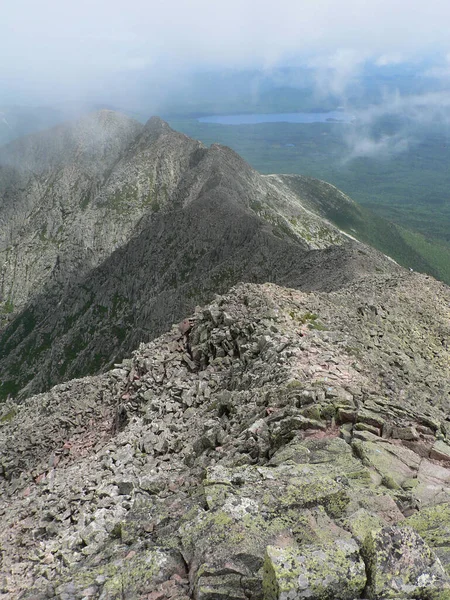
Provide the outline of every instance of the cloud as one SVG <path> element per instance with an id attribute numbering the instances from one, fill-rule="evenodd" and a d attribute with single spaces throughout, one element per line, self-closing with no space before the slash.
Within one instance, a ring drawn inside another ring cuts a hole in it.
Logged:
<path id="1" fill-rule="evenodd" d="M 316 84 L 318 87 L 318 91 L 324 94 L 334 94 L 340 96 L 344 93 L 350 82 L 360 74 L 368 56 L 359 51 L 347 48 L 340 49 L 329 55 L 320 55 L 313 58 L 308 61 L 308 66 L 314 69 L 316 74 Z"/>
<path id="2" fill-rule="evenodd" d="M 398 52 L 397 53 L 387 54 L 383 54 L 379 56 L 375 59 L 375 65 L 381 67 L 401 64 L 407 61 L 404 55 Z"/>
<path id="3" fill-rule="evenodd" d="M 354 112 L 354 121 L 345 131 L 344 136 L 348 149 L 348 153 L 343 159 L 344 163 L 361 157 L 380 158 L 384 159 L 405 151 L 419 143 L 429 134 L 430 128 L 434 127 L 441 132 L 450 129 L 450 91 L 443 91 L 417 95 L 403 96 L 398 93 L 387 95 L 382 103 Z"/>
<path id="4" fill-rule="evenodd" d="M 425 70 L 424 75 L 426 77 L 442 80 L 450 80 L 450 53 L 447 53 L 444 58 L 439 64 L 435 65 Z"/>
<path id="5" fill-rule="evenodd" d="M 368 133 L 364 134 L 361 130 L 355 129 L 351 134 L 347 135 L 346 139 L 349 149 L 349 153 L 341 160 L 344 164 L 358 158 L 387 158 L 405 151 L 410 147 L 412 140 L 402 134 L 387 135 L 383 135 L 376 139 Z"/>
<path id="6" fill-rule="evenodd" d="M 332 70 L 330 86 L 340 92 L 367 56 L 381 64 L 391 64 L 396 57 L 406 57 L 432 51 L 449 51 L 448 24 L 450 20 L 450 4 L 439 0 L 367 0 L 342 0 L 339 4 L 332 0 L 166 0 L 79 0 L 72 2 L 57 0 L 17 0 L 2 3 L 0 15 L 0 93 L 13 88 L 25 98 L 31 92 L 43 96 L 49 91 L 70 97 L 106 93 L 111 81 L 128 73 L 170 73 L 174 79 L 192 69 L 218 67 L 271 69 L 297 57 L 310 64 L 330 62 L 330 69 L 317 68 L 320 74 Z"/>

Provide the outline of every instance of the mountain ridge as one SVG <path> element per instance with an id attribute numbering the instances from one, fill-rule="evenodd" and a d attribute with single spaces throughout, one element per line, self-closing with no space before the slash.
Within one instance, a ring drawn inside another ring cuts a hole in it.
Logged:
<path id="1" fill-rule="evenodd" d="M 315 179 L 260 175 L 230 149 L 216 144 L 209 148 L 174 131 L 156 117 L 141 128 L 119 118 L 125 138 L 113 141 L 113 155 L 78 154 L 77 143 L 69 144 L 73 151 L 59 176 L 45 166 L 41 177 L 0 167 L 2 219 L 18 198 L 17 210 L 2 249 L 3 328 L 0 332 L 1 397 L 0 422 L 0 596 L 6 600 L 253 600 L 450 600 L 450 288 L 430 276 L 410 271 L 353 237 L 374 235 L 357 205 L 333 187 Z M 107 119 L 114 139 L 116 117 L 107 113 L 92 119 Z M 13 292 L 29 269 L 22 294 Z M 52 145 L 49 164 L 58 157 Z"/>
<path id="2" fill-rule="evenodd" d="M 74 124 L 56 127 L 58 152 L 68 138 L 70 150 L 62 159 L 63 169 L 57 177 L 44 159 L 44 186 L 33 173 L 23 191 L 14 189 L 2 209 L 5 221 L 10 205 L 15 207 L 15 220 L 3 244 L 2 290 L 4 327 L 0 339 L 2 370 L 1 396 L 40 392 L 67 378 L 94 373 L 134 349 L 139 331 L 146 342 L 216 292 L 222 293 L 241 280 L 263 282 L 267 280 L 286 285 L 323 289 L 342 285 L 365 271 L 397 269 L 395 264 L 341 232 L 332 223 L 303 206 L 300 198 L 287 188 L 274 186 L 272 181 L 256 172 L 231 149 L 215 144 L 209 148 L 173 130 L 156 116 L 143 126 L 107 110 Z M 35 147 L 51 140 L 50 157 L 54 158 L 52 133 L 32 135 L 31 156 Z M 100 139 L 89 140 L 89 122 L 107 126 Z M 78 159 L 79 143 L 72 140 L 88 140 L 88 152 Z M 320 251 L 333 262 L 333 269 L 321 268 Z M 23 212 L 13 200 L 24 196 L 27 207 Z M 7 145 L 17 153 L 28 140 Z M 143 326 L 142 314 L 151 315 L 152 327 Z M 102 147 L 98 164 L 94 161 L 96 144 Z M 110 157 L 107 152 L 110 137 L 115 150 Z"/>

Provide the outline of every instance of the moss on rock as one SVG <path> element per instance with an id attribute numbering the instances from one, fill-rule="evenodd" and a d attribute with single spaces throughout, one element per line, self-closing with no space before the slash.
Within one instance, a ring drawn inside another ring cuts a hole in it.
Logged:
<path id="1" fill-rule="evenodd" d="M 445 503 L 433 506 L 425 507 L 420 511 L 409 517 L 401 525 L 412 527 L 434 550 L 450 575 L 450 503 Z"/>
<path id="2" fill-rule="evenodd" d="M 357 541 L 362 545 L 364 542 L 368 534 L 373 530 L 378 530 L 387 524 L 377 515 L 370 512 L 363 508 L 361 508 L 350 516 L 344 521 L 345 525 Z"/>

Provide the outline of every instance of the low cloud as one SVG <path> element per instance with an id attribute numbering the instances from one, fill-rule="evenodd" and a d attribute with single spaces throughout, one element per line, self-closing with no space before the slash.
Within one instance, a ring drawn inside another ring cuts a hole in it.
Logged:
<path id="1" fill-rule="evenodd" d="M 77 100 L 92 98 L 112 99 L 114 80 L 124 90 L 130 77 L 142 76 L 142 85 L 154 85 L 156 95 L 160 77 L 174 81 L 197 69 L 224 68 L 269 70 L 294 61 L 316 66 L 319 88 L 328 85 L 332 91 L 341 94 L 368 56 L 382 66 L 425 53 L 449 51 L 448 28 L 450 5 L 439 0 L 424 2 L 417 0 L 344 0 L 338 4 L 333 0 L 298 1 L 288 0 L 214 0 L 129 0 L 126 4 L 118 0 L 80 0 L 76 2 L 16 0 L 2 4 L 0 26 L 0 96 L 28 101 L 44 101 L 47 97 Z"/>
<path id="2" fill-rule="evenodd" d="M 347 162 L 356 158 L 367 157 L 384 159 L 407 150 L 424 139 L 432 127 L 441 132 L 448 129 L 450 138 L 450 92 L 445 91 L 404 97 L 397 93 L 387 97 L 379 104 L 354 113 L 354 122 L 348 126 L 344 135 L 348 148 L 348 153 L 343 162 Z M 386 133 L 387 129 L 392 131 Z"/>
<path id="3" fill-rule="evenodd" d="M 349 147 L 349 153 L 341 162 L 346 163 L 358 158 L 386 158 L 405 151 L 409 148 L 412 140 L 408 137 L 405 138 L 403 134 L 387 135 L 381 135 L 376 139 L 369 133 L 364 134 L 361 130 L 355 129 L 351 134 L 346 135 L 346 140 Z"/>
<path id="4" fill-rule="evenodd" d="M 314 57 L 308 62 L 308 66 L 315 70 L 315 82 L 318 90 L 322 95 L 326 95 L 330 94 L 340 96 L 344 95 L 350 83 L 354 82 L 361 73 L 364 65 L 368 57 L 359 51 L 348 48 L 339 49 L 333 53 L 328 55 Z"/>

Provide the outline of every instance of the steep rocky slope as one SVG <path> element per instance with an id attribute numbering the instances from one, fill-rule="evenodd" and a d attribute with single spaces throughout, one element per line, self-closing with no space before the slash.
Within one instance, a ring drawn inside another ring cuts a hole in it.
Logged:
<path id="1" fill-rule="evenodd" d="M 335 292 L 303 292 L 272 285 L 241 284 L 148 344 L 142 344 L 132 357 L 104 375 L 69 382 L 18 404 L 5 403 L 0 419 L 1 550 L 0 589 L 3 598 L 75 598 L 168 600 L 273 599 L 351 600 L 356 598 L 446 600 L 450 597 L 450 289 L 426 276 L 401 271 L 360 277 Z"/>
<path id="2" fill-rule="evenodd" d="M 274 178 L 261 176 L 230 149 L 216 145 L 209 148 L 174 131 L 156 117 L 144 126 L 112 111 L 102 111 L 74 123 L 18 140 L 0 150 L 0 274 L 4 327 L 0 335 L 0 397 L 23 396 L 46 390 L 58 382 L 100 371 L 133 350 L 140 341 L 149 341 L 196 306 L 240 281 L 259 282 L 269 281 L 303 289 L 330 290 L 338 288 L 363 273 L 396 271 L 396 265 L 386 257 L 354 241 L 316 211 L 294 191 Z"/>
<path id="3" fill-rule="evenodd" d="M 24 306 L 29 299 L 56 281 L 62 286 L 99 264 L 116 248 L 127 241 L 134 227 L 163 187 L 169 195 L 176 186 L 181 172 L 186 166 L 192 150 L 200 144 L 174 132 L 170 140 L 164 139 L 156 146 L 151 143 L 159 135 L 162 124 L 158 120 L 147 128 L 123 115 L 109 111 L 101 111 L 78 121 L 20 139 L 0 149 L 0 190 L 1 196 L 0 217 L 2 224 L 0 241 L 2 253 L 2 298 L 14 313 Z"/>
<path id="4" fill-rule="evenodd" d="M 267 176 L 280 191 L 288 187 L 294 194 L 300 198 L 303 206 L 337 226 L 341 230 L 363 242 L 382 251 L 407 267 L 436 276 L 438 276 L 434 268 L 404 240 L 396 225 L 378 216 L 369 209 L 355 202 L 334 186 L 326 182 L 309 177 L 297 175 L 272 175 Z"/>

